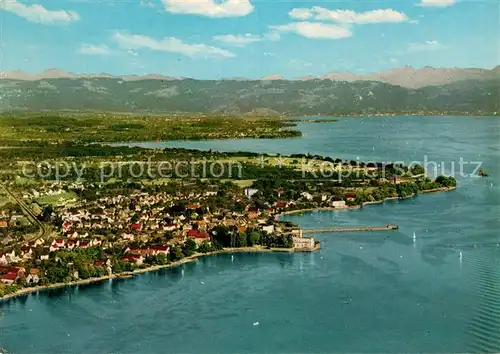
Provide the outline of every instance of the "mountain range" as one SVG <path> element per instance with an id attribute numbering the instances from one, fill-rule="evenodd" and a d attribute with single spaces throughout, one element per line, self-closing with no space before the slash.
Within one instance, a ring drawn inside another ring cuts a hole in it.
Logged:
<path id="1" fill-rule="evenodd" d="M 294 81 L 305 81 L 319 79 L 350 82 L 359 81 L 377 81 L 409 88 L 418 88 L 428 86 L 443 85 L 466 80 L 488 80 L 500 76 L 500 65 L 492 69 L 472 68 L 435 68 L 428 66 L 419 69 L 415 69 L 410 66 L 406 66 L 385 71 L 368 74 L 355 74 L 347 72 L 330 72 L 324 75 L 318 77 L 310 76 L 306 76 L 288 80 L 277 74 L 268 75 L 256 80 L 269 81 L 277 80 Z M 153 80 L 162 80 L 166 81 L 187 79 L 182 77 L 173 77 L 157 74 L 151 74 L 142 76 L 132 75 L 114 76 L 106 73 L 92 74 L 76 74 L 63 71 L 56 69 L 50 69 L 40 74 L 31 74 L 20 70 L 7 72 L 0 72 L 0 79 L 7 79 L 29 81 L 33 81 L 46 79 L 65 78 L 73 79 L 84 78 L 114 78 L 126 81 Z M 222 79 L 229 81 L 255 81 L 252 79 L 237 77 Z"/>
<path id="2" fill-rule="evenodd" d="M 137 76 L 132 75 L 117 77 L 105 74 L 89 75 L 71 74 L 53 69 L 39 75 L 30 75 L 20 71 L 5 73 L 0 81 L 0 108 L 2 112 L 21 111 L 93 110 L 150 113 L 254 115 L 302 115 L 369 114 L 386 113 L 403 114 L 423 112 L 443 113 L 494 114 L 500 110 L 500 66 L 491 70 L 481 69 L 434 69 L 429 67 L 416 70 L 407 67 L 373 75 L 359 76 L 351 74 L 331 73 L 321 78 L 307 78 L 287 80 L 275 75 L 256 80 L 237 78 L 217 80 L 198 80 L 157 75 Z"/>

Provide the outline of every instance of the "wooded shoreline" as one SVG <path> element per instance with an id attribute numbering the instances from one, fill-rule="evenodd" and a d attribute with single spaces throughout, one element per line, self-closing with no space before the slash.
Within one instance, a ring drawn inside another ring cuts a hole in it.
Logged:
<path id="1" fill-rule="evenodd" d="M 367 205 L 380 204 L 384 203 L 385 201 L 394 200 L 401 200 L 413 198 L 418 195 L 418 194 L 414 194 L 409 196 L 403 197 L 392 197 L 386 198 L 382 200 L 377 201 L 365 202 L 361 205 L 341 207 L 342 208 L 328 207 L 310 208 L 285 211 L 278 214 L 275 216 L 280 217 L 286 215 L 290 215 L 318 211 L 330 211 L 353 210 L 357 210 Z M 441 187 L 422 191 L 419 194 L 456 190 L 456 187 Z"/>

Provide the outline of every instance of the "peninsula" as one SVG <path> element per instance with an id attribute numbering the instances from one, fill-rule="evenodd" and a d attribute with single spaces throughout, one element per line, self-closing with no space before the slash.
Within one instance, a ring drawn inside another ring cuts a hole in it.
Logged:
<path id="1" fill-rule="evenodd" d="M 235 125 L 228 125 L 224 118 L 190 118 L 178 121 L 171 117 L 135 118 L 127 120 L 119 116 L 116 123 L 108 116 L 98 119 L 92 116 L 27 116 L 16 119 L 12 116 L 0 117 L 1 133 L 0 165 L 4 168 L 1 177 L 0 200 L 0 230 L 2 234 L 0 258 L 0 296 L 6 297 L 48 287 L 87 283 L 177 265 L 207 255 L 224 252 L 314 251 L 320 248 L 314 237 L 305 237 L 302 229 L 296 225 L 279 220 L 279 215 L 296 211 L 324 209 L 344 210 L 391 199 L 408 198 L 424 192 L 455 189 L 456 181 L 451 177 L 439 176 L 433 181 L 427 178 L 421 165 L 407 166 L 389 163 L 366 163 L 308 154 L 298 154 L 287 156 L 237 152 L 233 153 L 182 149 L 148 149 L 104 144 L 113 136 L 122 141 L 133 141 L 145 138 L 223 138 L 252 134 L 262 128 L 263 135 L 281 138 L 283 133 L 281 120 L 268 118 L 241 120 Z"/>

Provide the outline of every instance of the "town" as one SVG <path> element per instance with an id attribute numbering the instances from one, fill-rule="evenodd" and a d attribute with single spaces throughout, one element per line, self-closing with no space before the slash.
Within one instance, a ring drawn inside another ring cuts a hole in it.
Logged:
<path id="1" fill-rule="evenodd" d="M 48 225 L 48 231 L 40 232 L 30 222 L 30 216 L 23 214 L 23 208 L 13 203 L 4 204 L 0 217 L 0 227 L 4 236 L 2 241 L 4 250 L 0 256 L 0 273 L 3 286 L 0 290 L 2 296 L 16 291 L 23 287 L 69 282 L 115 274 L 155 265 L 165 265 L 199 253 L 207 253 L 228 248 L 241 249 L 247 248 L 313 251 L 319 247 L 312 237 L 303 237 L 298 227 L 279 222 L 274 216 L 287 205 L 280 201 L 260 207 L 252 205 L 251 195 L 257 191 L 249 188 L 242 189 L 230 183 L 209 184 L 204 182 L 157 186 L 149 192 L 137 184 L 111 185 L 96 187 L 91 184 L 52 182 L 26 192 L 20 197 L 22 205 L 37 197 L 69 194 L 60 187 L 64 184 L 71 193 L 83 195 L 88 190 L 93 197 L 89 199 L 74 198 L 63 203 L 41 207 L 34 203 L 26 206 L 39 222 Z"/>
<path id="2" fill-rule="evenodd" d="M 160 183 L 146 183 L 139 181 L 109 181 L 102 183 L 69 180 L 59 181 L 36 180 L 24 181 L 19 176 L 3 184 L 1 197 L 6 201 L 0 209 L 0 228 L 3 235 L 0 259 L 0 295 L 4 296 L 35 287 L 53 284 L 66 284 L 93 279 L 101 279 L 157 267 L 171 266 L 184 259 L 194 259 L 202 255 L 216 252 L 253 251 L 316 251 L 321 245 L 312 237 L 305 237 L 301 228 L 288 222 L 280 221 L 279 214 L 324 208 L 341 210 L 388 199 L 412 196 L 421 191 L 454 188 L 454 179 L 441 176 L 433 182 L 426 178 L 390 180 L 375 177 L 374 169 L 366 169 L 366 173 L 372 171 L 370 182 L 354 180 L 340 182 L 328 180 L 313 184 L 308 180 L 261 178 L 251 181 L 211 179 L 174 179 Z"/>

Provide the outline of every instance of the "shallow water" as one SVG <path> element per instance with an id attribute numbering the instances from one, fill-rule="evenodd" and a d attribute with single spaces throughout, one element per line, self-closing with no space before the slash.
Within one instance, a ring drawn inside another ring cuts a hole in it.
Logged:
<path id="1" fill-rule="evenodd" d="M 307 228 L 335 226 L 377 226 L 394 223 L 401 227 L 398 231 L 318 234 L 317 238 L 323 242 L 321 251 L 310 254 L 241 254 L 212 256 L 177 268 L 139 275 L 133 279 L 117 280 L 70 289 L 61 289 L 8 301 L 0 307 L 0 346 L 14 353 L 37 352 L 211 352 L 272 352 L 449 352 L 500 351 L 500 189 L 498 177 L 500 173 L 499 120 L 491 118 L 454 117 L 442 118 L 409 117 L 384 118 L 343 118 L 337 123 L 300 124 L 304 138 L 284 140 L 183 142 L 181 146 L 193 148 L 291 153 L 310 153 L 350 159 L 422 161 L 425 154 L 442 163 L 446 171 L 457 170 L 459 159 L 482 161 L 492 177 L 484 178 L 457 176 L 459 187 L 456 191 L 422 195 L 412 199 L 388 202 L 351 211 L 321 212 L 285 217 Z"/>

